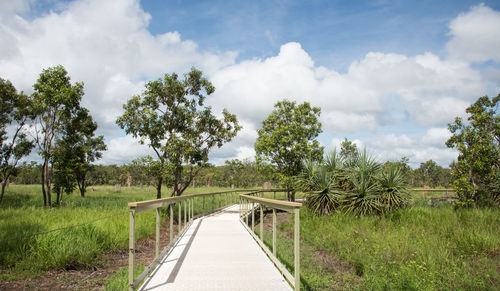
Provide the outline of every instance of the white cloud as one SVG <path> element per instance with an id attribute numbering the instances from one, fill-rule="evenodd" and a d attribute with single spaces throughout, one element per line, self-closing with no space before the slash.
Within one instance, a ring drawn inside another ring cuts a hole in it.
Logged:
<path id="1" fill-rule="evenodd" d="M 307 53 L 298 43 L 288 43 L 282 46 L 278 55 L 263 60 L 259 59 L 250 60 L 228 66 L 214 73 L 211 78 L 217 89 L 210 101 L 217 107 L 227 107 L 238 115 L 257 124 L 267 116 L 276 102 L 285 98 L 294 100 L 298 102 L 309 101 L 315 106 L 321 106 L 324 128 L 333 132 L 354 132 L 360 130 L 375 130 L 385 122 L 391 121 L 390 114 L 395 108 L 390 104 L 384 104 L 384 97 L 393 96 L 402 104 L 400 110 L 406 110 L 410 118 L 419 125 L 430 126 L 442 126 L 452 121 L 454 117 L 463 114 L 465 108 L 473 98 L 485 94 L 484 82 L 479 71 L 473 69 L 466 63 L 454 60 L 443 60 L 431 53 L 409 57 L 397 54 L 369 53 L 361 60 L 352 62 L 347 73 L 341 74 L 333 70 L 316 66 Z"/>
<path id="2" fill-rule="evenodd" d="M 253 145 L 257 136 L 256 130 L 271 111 L 276 102 L 285 98 L 299 102 L 308 101 L 322 109 L 321 121 L 327 136 L 342 136 L 347 132 L 350 136 L 360 131 L 369 131 L 373 138 L 355 141 L 374 150 L 386 158 L 399 159 L 403 154 L 418 162 L 431 158 L 448 164 L 455 155 L 443 146 L 444 126 L 456 116 L 464 115 L 464 110 L 475 98 L 500 88 L 499 71 L 493 67 L 483 71 L 471 67 L 469 61 L 499 60 L 499 12 L 482 5 L 474 7 L 468 12 L 460 15 L 450 23 L 451 39 L 447 46 L 450 56 L 443 59 L 430 52 L 412 56 L 391 53 L 369 52 L 361 59 L 353 61 L 345 74 L 316 65 L 310 55 L 297 42 L 283 44 L 275 56 L 262 59 L 256 58 L 235 63 L 236 52 L 209 52 L 199 49 L 195 41 L 182 39 L 180 32 L 172 31 L 153 36 L 148 30 L 150 15 L 141 9 L 138 0 L 77 0 L 59 6 L 58 10 L 30 19 L 16 15 L 28 11 L 31 0 L 26 1 L 2 2 L 0 10 L 0 70 L 2 77 L 11 80 L 19 90 L 30 92 L 32 85 L 43 68 L 60 64 L 66 66 L 73 81 L 85 81 L 85 94 L 83 101 L 98 122 L 100 134 L 106 134 L 109 149 L 104 158 L 105 163 L 128 161 L 146 152 L 131 139 L 124 137 L 114 122 L 122 110 L 122 104 L 133 95 L 141 92 L 146 80 L 156 79 L 164 73 L 187 71 L 193 65 L 201 68 L 215 85 L 217 91 L 206 100 L 217 112 L 224 107 L 237 115 L 244 128 L 234 141 L 211 153 L 212 162 L 219 163 L 234 158 L 247 158 L 253 156 Z M 418 125 L 431 129 L 419 136 L 377 134 L 383 126 L 403 124 Z"/>
<path id="3" fill-rule="evenodd" d="M 110 164 L 120 164 L 124 162 L 128 162 L 134 159 L 149 155 L 156 158 L 154 151 L 146 145 L 141 145 L 138 140 L 128 135 L 127 136 L 119 137 L 110 140 L 107 144 L 108 149 L 104 153 L 102 162 Z"/>
<path id="4" fill-rule="evenodd" d="M 160 77 L 163 73 L 184 72 L 194 65 L 209 73 L 234 62 L 236 54 L 232 52 L 217 54 L 200 51 L 193 41 L 181 40 L 179 32 L 169 32 L 159 35 L 152 35 L 147 29 L 151 16 L 142 10 L 138 2 L 134 0 L 112 0 L 108 1 L 90 0 L 72 1 L 59 12 L 52 12 L 31 20 L 16 16 L 0 22 L 0 67 L 3 77 L 12 81 L 18 88 L 30 92 L 32 85 L 43 68 L 60 64 L 64 65 L 74 81 L 84 81 L 86 94 L 82 103 L 88 107 L 100 126 L 102 132 L 108 135 L 118 135 L 119 131 L 114 121 L 121 112 L 121 106 L 127 99 L 141 91 L 145 80 Z"/>
<path id="5" fill-rule="evenodd" d="M 459 59 L 474 62 L 481 62 L 491 60 L 496 62 L 500 62 L 500 12 L 492 9 L 482 4 L 472 7 L 470 11 L 461 14 L 450 23 L 449 27 L 452 38 L 448 43 L 447 48 L 451 56 Z"/>
<path id="6" fill-rule="evenodd" d="M 416 167 L 421 163 L 431 159 L 443 166 L 448 166 L 451 162 L 457 158 L 457 152 L 452 149 L 446 148 L 445 143 L 450 136 L 449 131 L 445 128 L 430 128 L 423 134 L 409 136 L 405 134 L 399 135 L 392 134 L 376 135 L 370 137 L 366 142 L 367 148 L 372 150 L 378 156 L 381 161 L 392 160 L 392 161 L 399 160 L 404 156 L 408 157 L 412 166 Z"/>

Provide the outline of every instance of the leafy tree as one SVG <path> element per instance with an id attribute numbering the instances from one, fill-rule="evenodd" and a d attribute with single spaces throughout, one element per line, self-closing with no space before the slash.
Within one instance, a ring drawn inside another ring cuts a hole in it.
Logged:
<path id="1" fill-rule="evenodd" d="M 34 118 L 33 115 L 31 99 L 23 93 L 18 93 L 10 81 L 0 78 L 0 173 L 1 185 L 0 202 L 2 201 L 7 184 L 10 178 L 15 172 L 17 164 L 21 158 L 29 154 L 34 146 L 33 142 L 28 139 L 24 130 L 27 123 L 30 119 Z M 7 132 L 7 126 L 13 126 L 13 133 L 9 136 Z"/>
<path id="2" fill-rule="evenodd" d="M 445 145 L 451 148 L 456 148 L 459 152 L 458 160 L 452 170 L 452 174 L 455 179 L 453 186 L 457 192 L 461 202 L 473 201 L 479 204 L 483 204 L 498 203 L 500 198 L 500 189 L 497 187 L 500 168 L 500 154 L 499 150 L 500 136 L 500 118 L 498 110 L 500 99 L 500 95 L 491 99 L 486 96 L 480 98 L 465 110 L 469 115 L 466 123 L 458 116 L 453 124 L 449 124 L 449 129 L 452 135 Z"/>
<path id="3" fill-rule="evenodd" d="M 346 161 L 349 160 L 356 158 L 358 156 L 359 152 L 357 147 L 356 144 L 346 138 L 341 143 L 340 157 Z"/>
<path id="4" fill-rule="evenodd" d="M 295 178 L 302 169 L 302 160 L 309 157 L 313 160 L 321 160 L 323 152 L 323 148 L 315 139 L 321 131 L 321 124 L 318 120 L 320 113 L 320 108 L 311 106 L 307 101 L 302 104 L 286 100 L 284 100 L 276 103 L 272 112 L 262 123 L 262 128 L 258 130 L 258 136 L 255 146 L 256 156 L 259 163 L 269 163 L 276 168 L 281 182 L 284 187 L 288 189 L 293 189 Z M 294 200 L 294 191 L 289 192 L 289 199 Z"/>
<path id="5" fill-rule="evenodd" d="M 179 81 L 178 74 L 165 74 L 163 78 L 146 83 L 145 90 L 141 95 L 134 96 L 124 105 L 125 113 L 117 119 L 117 124 L 129 134 L 139 138 L 142 144 L 147 143 L 154 151 L 158 160 L 158 169 L 156 173 L 157 185 L 157 198 L 161 198 L 161 188 L 165 169 L 169 166 L 173 174 L 174 182 L 172 196 L 181 195 L 190 184 L 195 176 L 207 165 L 209 151 L 215 146 L 220 147 L 234 137 L 241 128 L 238 123 L 236 116 L 224 110 L 222 120 L 213 115 L 210 107 L 203 107 L 206 96 L 212 94 L 215 90 L 214 86 L 202 76 L 202 72 L 193 68 L 189 73 L 185 74 L 183 79 Z M 187 174 L 183 174 L 183 164 L 190 166 Z"/>
<path id="6" fill-rule="evenodd" d="M 424 163 L 421 163 L 419 167 L 416 171 L 418 174 L 423 184 L 423 185 L 427 185 L 432 187 L 436 187 L 439 183 L 439 177 L 441 168 L 437 163 L 432 160 L 429 160 Z"/>
<path id="7" fill-rule="evenodd" d="M 68 74 L 64 67 L 59 65 L 59 66 L 44 69 L 34 85 L 33 101 L 35 110 L 37 116 L 35 121 L 36 143 L 43 161 L 42 170 L 42 192 L 45 206 L 50 207 L 52 204 L 51 192 L 52 184 L 52 177 L 51 164 L 54 153 L 56 137 L 60 134 L 66 118 L 72 114 L 68 113 L 79 106 L 83 93 L 83 83 L 77 83 L 72 85 Z"/>
<path id="8" fill-rule="evenodd" d="M 92 166 L 91 163 L 102 157 L 102 151 L 106 150 L 102 135 L 96 137 L 95 132 L 97 129 L 97 125 L 94 121 L 86 108 L 79 106 L 65 112 L 64 122 L 61 128 L 61 133 L 56 142 L 55 155 L 53 155 L 52 160 L 54 166 L 56 181 L 54 187 L 57 191 L 58 203 L 62 188 L 67 193 L 71 193 L 77 185 L 82 197 L 84 197 L 87 185 L 87 175 Z"/>

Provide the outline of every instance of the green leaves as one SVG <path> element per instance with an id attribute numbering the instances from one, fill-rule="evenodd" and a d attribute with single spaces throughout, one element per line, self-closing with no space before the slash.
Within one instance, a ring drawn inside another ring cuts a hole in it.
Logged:
<path id="1" fill-rule="evenodd" d="M 255 147 L 258 162 L 266 162 L 270 163 L 276 167 L 281 176 L 281 180 L 284 184 L 288 184 L 289 177 L 295 176 L 299 174 L 301 170 L 301 161 L 308 157 L 314 160 L 320 160 L 323 152 L 323 148 L 315 139 L 321 131 L 321 124 L 318 119 L 320 112 L 319 107 L 313 107 L 307 102 L 298 105 L 294 102 L 286 100 L 275 103 L 275 108 L 269 116 L 262 122 L 262 128 L 258 130 L 258 136 Z"/>
<path id="2" fill-rule="evenodd" d="M 496 182 L 500 165 L 500 153 L 499 149 L 500 137 L 500 117 L 498 108 L 500 99 L 500 95 L 491 99 L 486 96 L 480 98 L 465 110 L 469 115 L 465 124 L 462 119 L 457 117 L 454 123 L 449 125 L 449 129 L 452 135 L 446 143 L 449 148 L 455 148 L 459 151 L 458 162 L 453 166 L 452 175 L 456 179 L 453 184 L 461 201 L 464 202 L 470 199 L 474 200 L 477 204 L 497 204 L 500 198 L 500 194 L 497 187 L 494 186 Z"/>
<path id="3" fill-rule="evenodd" d="M 0 203 L 3 198 L 5 187 L 8 182 L 10 177 L 15 173 L 16 166 L 21 158 L 29 154 L 34 146 L 34 142 L 28 139 L 25 130 L 27 122 L 34 118 L 33 113 L 33 106 L 32 99 L 23 93 L 18 93 L 10 81 L 0 78 L 0 179 L 2 182 L 2 189 L 0 195 Z M 13 129 L 13 133 L 9 136 L 6 129 L 10 125 Z"/>
<path id="4" fill-rule="evenodd" d="M 342 210 L 359 215 L 373 214 L 392 210 L 403 206 L 409 198 L 408 184 L 401 168 L 396 164 L 388 168 L 384 168 L 372 157 L 364 151 L 346 159 L 340 157 L 335 150 L 327 155 L 322 163 L 307 160 L 303 161 L 303 169 L 298 177 L 296 185 L 297 189 L 306 193 L 306 205 L 318 214 L 327 214 L 335 210 Z"/>
<path id="5" fill-rule="evenodd" d="M 132 97 L 123 107 L 126 112 L 116 120 L 117 124 L 129 134 L 139 138 L 142 143 L 147 143 L 155 152 L 159 165 L 156 176 L 159 180 L 157 197 L 161 196 L 161 181 L 165 167 L 170 163 L 174 174 L 174 191 L 178 196 L 184 191 L 200 169 L 207 164 L 209 151 L 215 146 L 220 147 L 234 138 L 241 127 L 238 123 L 236 116 L 224 110 L 222 119 L 218 119 L 212 112 L 211 108 L 203 106 L 206 97 L 215 91 L 214 86 L 203 76 L 201 71 L 193 68 L 181 80 L 177 74 L 165 74 L 163 78 L 146 83 L 144 92 L 140 95 Z M 187 178 L 183 178 L 183 164 L 189 165 L 191 170 Z M 178 188 L 179 183 L 183 183 L 182 187 Z"/>

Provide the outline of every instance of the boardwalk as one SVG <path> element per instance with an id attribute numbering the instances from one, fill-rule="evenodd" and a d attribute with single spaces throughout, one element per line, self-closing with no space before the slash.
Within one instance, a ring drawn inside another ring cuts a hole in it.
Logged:
<path id="1" fill-rule="evenodd" d="M 192 224 L 170 253 L 162 260 L 160 264 L 146 281 L 140 290 L 269 290 L 276 291 L 292 289 L 262 250 L 239 221 L 238 206 L 232 206 L 221 212 L 194 220 Z"/>

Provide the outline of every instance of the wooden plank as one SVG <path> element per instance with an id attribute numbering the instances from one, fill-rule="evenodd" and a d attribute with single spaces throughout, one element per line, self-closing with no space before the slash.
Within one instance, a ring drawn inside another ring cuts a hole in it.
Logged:
<path id="1" fill-rule="evenodd" d="M 294 209 L 294 222 L 295 220 L 294 227 L 294 265 L 295 281 L 294 286 L 296 291 L 300 291 L 300 209 Z"/>
<path id="2" fill-rule="evenodd" d="M 129 212 L 129 266 L 129 290 L 134 290 L 134 276 L 135 276 L 134 272 L 135 264 L 135 209 L 131 208 Z"/>

